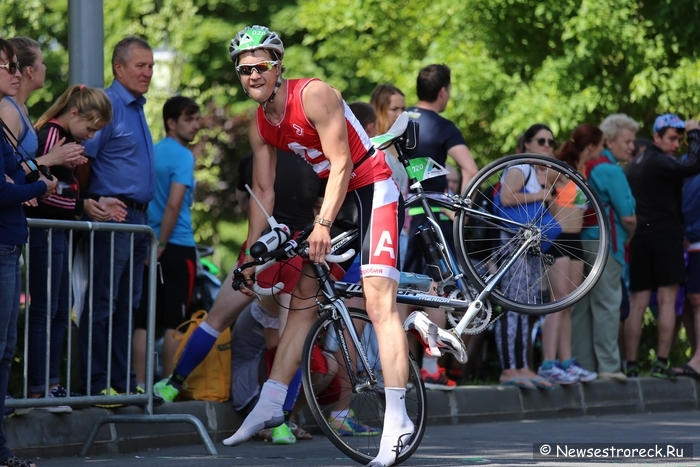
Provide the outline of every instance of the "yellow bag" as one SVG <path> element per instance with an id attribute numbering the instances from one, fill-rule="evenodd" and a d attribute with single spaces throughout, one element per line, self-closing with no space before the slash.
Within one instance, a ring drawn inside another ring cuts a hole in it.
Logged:
<path id="1" fill-rule="evenodd" d="M 204 401 L 214 401 L 223 402 L 229 400 L 230 396 L 231 376 L 231 330 L 227 328 L 218 338 L 214 346 L 203 362 L 198 365 L 186 380 L 180 395 L 185 398 Z M 174 331 L 174 339 L 181 341 L 175 356 L 175 361 L 179 360 L 185 346 L 193 333 L 206 317 L 208 313 L 202 309 L 193 314 L 190 320 L 183 323 Z"/>

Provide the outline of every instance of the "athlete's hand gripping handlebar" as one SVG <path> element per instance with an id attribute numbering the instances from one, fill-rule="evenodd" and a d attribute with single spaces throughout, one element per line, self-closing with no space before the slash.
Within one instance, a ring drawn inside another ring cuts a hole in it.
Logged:
<path id="1" fill-rule="evenodd" d="M 255 271 L 252 277 L 252 284 L 245 287 L 257 294 L 263 296 L 269 296 L 280 292 L 285 288 L 285 284 L 281 282 L 276 283 L 270 287 L 261 287 L 255 280 L 256 275 L 275 264 L 278 257 L 291 257 L 296 255 L 288 255 L 294 251 L 293 247 L 291 250 L 283 249 L 277 250 L 278 255 L 271 251 L 269 255 L 265 255 L 270 259 L 266 260 L 260 258 L 252 262 L 243 264 L 233 272 L 233 278 L 232 287 L 236 290 L 240 290 L 244 285 L 245 278 L 241 272 L 250 267 L 255 267 Z M 329 263 L 342 263 L 352 258 L 355 254 L 355 250 L 351 249 L 342 254 L 338 255 L 329 254 L 325 256 L 325 261 Z M 299 252 L 295 252 L 303 257 L 308 257 L 308 246 L 302 245 Z M 265 261 L 261 265 L 260 261 Z"/>

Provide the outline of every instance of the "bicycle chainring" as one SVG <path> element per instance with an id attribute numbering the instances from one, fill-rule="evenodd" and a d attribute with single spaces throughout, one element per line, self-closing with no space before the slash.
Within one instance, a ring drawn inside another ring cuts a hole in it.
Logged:
<path id="1" fill-rule="evenodd" d="M 491 322 L 492 308 L 490 301 L 485 301 L 481 309 L 468 324 L 463 333 L 465 334 L 472 335 L 478 334 L 487 329 Z M 451 310 L 446 312 L 446 315 L 449 323 L 455 328 L 464 315 L 464 311 Z M 460 290 L 455 290 L 450 294 L 449 298 L 461 300 L 465 299 Z M 472 298 L 478 296 L 478 292 L 471 284 L 468 291 Z"/>

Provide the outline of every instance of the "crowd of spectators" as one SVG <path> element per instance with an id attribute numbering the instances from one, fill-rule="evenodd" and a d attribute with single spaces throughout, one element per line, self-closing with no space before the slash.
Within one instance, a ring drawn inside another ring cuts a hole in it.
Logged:
<path id="1" fill-rule="evenodd" d="M 187 319 L 197 261 L 190 211 L 194 196 L 194 156 L 188 148 L 199 130 L 199 107 L 193 100 L 178 96 L 167 101 L 163 110 L 166 135 L 155 147 L 143 110 L 153 71 L 153 52 L 148 42 L 129 36 L 115 46 L 112 58 L 113 84 L 104 91 L 80 85 L 71 86 L 34 125 L 25 104 L 30 94 L 44 85 L 45 68 L 38 42 L 23 37 L 0 42 L 0 115 L 3 121 L 3 175 L 0 185 L 0 404 L 4 403 L 14 347 L 19 306 L 19 266 L 21 247 L 29 239 L 31 303 L 27 311 L 29 332 L 28 385 L 31 397 L 68 397 L 58 369 L 69 319 L 68 286 L 68 241 L 64 230 L 27 228 L 25 218 L 76 219 L 150 226 L 156 231 L 162 275 L 156 290 L 157 325 L 165 329 L 163 380 L 156 385 L 157 395 L 168 402 L 174 401 L 190 373 L 206 357 L 223 329 L 233 326 L 233 403 L 237 410 L 250 411 L 261 391 L 257 369 L 265 351 L 273 351 L 286 319 L 288 297 L 259 303 L 229 287 L 229 275 L 206 321 L 194 333 L 177 362 L 174 329 Z M 700 125 L 667 113 L 656 118 L 649 140 L 635 138 L 641 126 L 625 114 L 613 114 L 597 125 L 581 124 L 560 145 L 548 125 L 532 124 L 519 138 L 517 151 L 560 159 L 584 175 L 602 203 L 611 236 L 609 255 L 598 283 L 576 306 L 547 316 L 543 325 L 543 359 L 532 362 L 529 318 L 509 310 L 494 325 L 495 343 L 501 366 L 500 384 L 533 390 L 600 379 L 622 382 L 639 375 L 639 343 L 643 317 L 654 292 L 658 306 L 658 345 L 650 376 L 674 381 L 678 375 L 700 378 L 700 255 Z M 93 267 L 94 294 L 80 317 L 80 369 L 83 394 L 106 395 L 143 392 L 145 384 L 145 347 L 148 239 L 145 234 L 98 232 L 94 232 L 94 262 L 112 267 Z M 386 132 L 404 110 L 420 124 L 419 157 L 429 157 L 448 169 L 447 175 L 424 181 L 425 191 L 461 192 L 478 170 L 464 139 L 455 124 L 439 115 L 449 104 L 451 85 L 450 69 L 444 65 L 429 65 L 417 77 L 417 102 L 407 110 L 405 93 L 388 83 L 376 87 L 369 103 L 355 102 L 349 106 L 369 137 Z M 275 218 L 299 229 L 312 221 L 325 187 L 310 167 L 295 156 L 278 151 Z M 601 227 L 571 223 L 569 213 L 584 206 L 551 202 L 550 210 L 562 227 L 561 242 L 566 245 L 555 257 L 556 273 L 547 278 L 555 296 L 569 293 L 587 271 Z M 430 274 L 414 236 L 426 221 L 421 208 L 410 209 L 400 236 L 402 270 Z M 678 293 L 683 283 L 693 354 L 689 362 L 669 362 L 669 353 L 677 332 Z M 292 421 L 301 383 L 298 370 L 284 405 L 286 430 L 259 434 L 282 445 L 311 437 Z M 522 164 L 500 182 L 522 198 L 543 200 L 550 195 L 528 174 L 533 168 Z M 457 385 L 434 355 L 422 355 L 422 376 L 429 389 L 451 390 Z M 386 152 L 393 179 L 404 196 L 411 194 L 406 169 L 390 148 Z M 237 193 L 242 210 L 247 206 L 246 183 L 253 186 L 251 156 L 245 157 L 239 169 L 241 177 Z M 380 431 L 350 419 L 336 429 L 350 436 L 376 436 Z M 447 241 L 452 242 L 452 217 L 437 209 L 435 213 Z M 425 310 L 430 320 L 445 328 L 445 314 L 440 310 Z M 13 457 L 0 430 L 0 464 Z M 132 313 L 136 311 L 132 366 L 128 360 Z M 60 402 L 44 409 L 54 413 L 71 413 L 70 405 Z M 50 180 L 36 170 L 36 163 L 49 167 L 57 180 Z M 422 354 L 422 346 L 413 341 L 413 352 Z M 403 319 L 414 310 L 400 307 Z M 513 268 L 509 275 L 520 274 L 525 268 Z M 684 156 L 676 157 L 685 140 Z"/>

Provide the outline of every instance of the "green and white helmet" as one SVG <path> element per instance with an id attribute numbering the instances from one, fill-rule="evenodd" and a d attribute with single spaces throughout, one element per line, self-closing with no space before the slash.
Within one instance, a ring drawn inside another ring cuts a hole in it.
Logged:
<path id="1" fill-rule="evenodd" d="M 282 41 L 276 33 L 263 26 L 254 25 L 245 28 L 237 33 L 234 39 L 231 40 L 229 51 L 231 60 L 236 63 L 238 56 L 244 52 L 259 49 L 272 49 L 276 55 L 278 60 L 282 60 L 284 53 L 284 47 Z"/>

